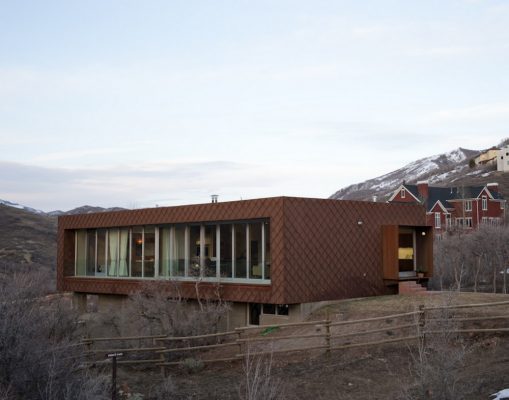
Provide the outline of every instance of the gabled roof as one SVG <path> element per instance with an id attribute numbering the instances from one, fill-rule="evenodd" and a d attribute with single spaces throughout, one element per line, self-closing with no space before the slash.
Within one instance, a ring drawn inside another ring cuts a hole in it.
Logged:
<path id="1" fill-rule="evenodd" d="M 475 186 L 453 187 L 442 187 L 428 186 L 428 197 L 425 199 L 419 194 L 417 185 L 405 184 L 401 186 L 410 192 L 424 204 L 428 213 L 438 201 L 444 208 L 454 208 L 450 202 L 459 201 L 467 199 L 477 199 L 485 189 L 492 199 L 497 200 L 503 200 L 503 198 L 499 192 L 495 191 L 491 191 L 485 186 Z"/>

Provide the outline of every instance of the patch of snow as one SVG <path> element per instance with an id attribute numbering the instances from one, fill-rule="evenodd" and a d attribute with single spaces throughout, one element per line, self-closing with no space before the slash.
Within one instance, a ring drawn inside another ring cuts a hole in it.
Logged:
<path id="1" fill-rule="evenodd" d="M 491 395 L 492 396 L 496 396 L 493 400 L 500 400 L 509 399 L 509 389 L 504 389 L 500 391 Z"/>
<path id="2" fill-rule="evenodd" d="M 458 149 L 451 151 L 453 152 L 447 153 L 445 155 L 448 160 L 457 163 L 466 160 L 466 156 L 462 150 L 458 148 Z"/>
<path id="3" fill-rule="evenodd" d="M 0 199 L 0 204 L 3 205 L 19 209 L 23 210 L 36 214 L 45 214 L 45 212 L 40 210 L 35 209 L 30 207 L 28 207 L 15 203 L 5 200 Z"/>
<path id="4" fill-rule="evenodd" d="M 486 177 L 490 175 L 490 173 L 485 173 L 480 176 L 485 177 Z"/>

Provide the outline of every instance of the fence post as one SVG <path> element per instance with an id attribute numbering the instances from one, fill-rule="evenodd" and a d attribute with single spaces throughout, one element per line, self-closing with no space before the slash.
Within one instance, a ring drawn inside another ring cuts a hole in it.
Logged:
<path id="1" fill-rule="evenodd" d="M 159 343 L 163 343 L 164 342 L 159 340 L 155 338 L 153 340 L 153 347 L 159 347 Z M 165 366 L 163 365 L 161 365 L 160 368 L 160 372 L 163 378 L 165 378 Z M 160 353 L 160 357 L 159 357 L 161 361 L 160 360 L 161 364 L 163 364 L 165 361 L 165 357 L 164 353 Z"/>
<path id="2" fill-rule="evenodd" d="M 242 331 L 241 329 L 237 329 L 237 334 L 238 336 L 237 341 L 239 348 L 239 354 L 241 358 L 243 355 L 243 349 L 242 342 L 240 341 L 242 337 Z"/>
<path id="3" fill-rule="evenodd" d="M 331 352 L 331 333 L 330 326 L 331 322 L 330 317 L 330 310 L 328 306 L 326 309 L 326 320 L 325 324 L 326 338 L 326 347 L 327 345 L 326 354 L 329 359 L 330 358 Z"/>

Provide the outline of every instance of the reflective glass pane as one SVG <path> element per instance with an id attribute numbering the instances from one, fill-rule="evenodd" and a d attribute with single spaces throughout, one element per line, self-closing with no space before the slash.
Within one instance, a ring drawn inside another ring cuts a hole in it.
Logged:
<path id="1" fill-rule="evenodd" d="M 144 227 L 144 261 L 143 265 L 144 271 L 144 277 L 154 277 L 155 265 L 155 227 Z"/>
<path id="2" fill-rule="evenodd" d="M 263 267 L 262 262 L 262 223 L 249 223 L 249 239 L 250 245 L 249 247 L 250 259 L 249 278 L 254 279 L 262 279 L 262 271 Z"/>
<path id="3" fill-rule="evenodd" d="M 195 277 L 200 276 L 201 272 L 200 263 L 200 234 L 201 226 L 190 226 L 189 229 L 190 234 L 189 239 L 189 251 L 190 257 L 189 272 L 189 276 Z"/>
<path id="4" fill-rule="evenodd" d="M 220 273 L 221 277 L 232 277 L 232 224 L 221 224 L 220 227 Z"/>
<path id="5" fill-rule="evenodd" d="M 270 224 L 267 222 L 264 223 L 265 246 L 265 276 L 264 274 L 265 279 L 270 279 L 271 275 L 271 257 L 270 236 Z"/>
<path id="6" fill-rule="evenodd" d="M 96 275 L 104 275 L 106 271 L 106 229 L 98 229 L 97 232 L 97 256 Z"/>
<path id="7" fill-rule="evenodd" d="M 76 234 L 76 276 L 86 276 L 86 258 L 87 248 L 86 244 L 87 234 L 86 230 L 78 230 Z"/>
<path id="8" fill-rule="evenodd" d="M 119 229 L 108 229 L 108 248 L 107 255 L 108 259 L 107 266 L 108 271 L 107 272 L 108 276 L 117 276 L 117 267 L 119 244 Z"/>
<path id="9" fill-rule="evenodd" d="M 159 276 L 164 277 L 168 277 L 170 269 L 170 244 L 171 228 L 167 227 L 159 228 Z"/>
<path id="10" fill-rule="evenodd" d="M 143 257 L 143 227 L 132 227 L 131 252 L 131 277 L 142 277 Z"/>
<path id="11" fill-rule="evenodd" d="M 91 230 L 87 230 L 87 245 L 86 268 L 86 276 L 95 276 L 95 254 L 96 248 L 95 230 L 89 229 Z"/>
<path id="12" fill-rule="evenodd" d="M 204 272 L 205 276 L 212 277 L 216 276 L 216 267 L 217 259 L 216 250 L 217 246 L 216 237 L 216 225 L 207 225 L 203 228 L 205 229 L 204 252 Z"/>
<path id="13" fill-rule="evenodd" d="M 125 277 L 129 276 L 129 229 L 125 228 L 119 230 L 119 236 L 119 276 Z"/>
<path id="14" fill-rule="evenodd" d="M 172 276 L 185 276 L 185 226 L 176 226 L 174 229 L 174 233 L 172 249 L 173 253 L 172 260 Z"/>
<path id="15" fill-rule="evenodd" d="M 246 244 L 246 224 L 234 224 L 235 236 L 235 254 L 234 277 L 237 278 L 247 278 L 247 270 L 246 265 L 247 261 Z"/>

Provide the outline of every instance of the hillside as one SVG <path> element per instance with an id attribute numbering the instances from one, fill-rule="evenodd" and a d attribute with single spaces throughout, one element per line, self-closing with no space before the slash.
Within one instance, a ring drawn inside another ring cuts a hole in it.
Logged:
<path id="1" fill-rule="evenodd" d="M 7 205 L 0 204 L 0 262 L 11 263 L 31 264 L 43 266 L 53 269 L 55 268 L 56 252 L 56 235 L 57 219 L 40 213 L 36 213 Z"/>
<path id="2" fill-rule="evenodd" d="M 481 151 L 459 148 L 450 152 L 417 160 L 395 171 L 363 182 L 351 185 L 337 191 L 329 198 L 343 200 L 357 200 L 372 201 L 375 195 L 378 201 L 386 201 L 398 186 L 404 182 L 413 184 L 421 180 L 428 180 L 431 185 L 442 186 L 456 186 L 483 185 L 490 182 L 498 182 L 500 191 L 505 198 L 509 200 L 509 174 L 496 171 L 496 166 L 478 166 L 471 168 L 468 162 Z"/>

